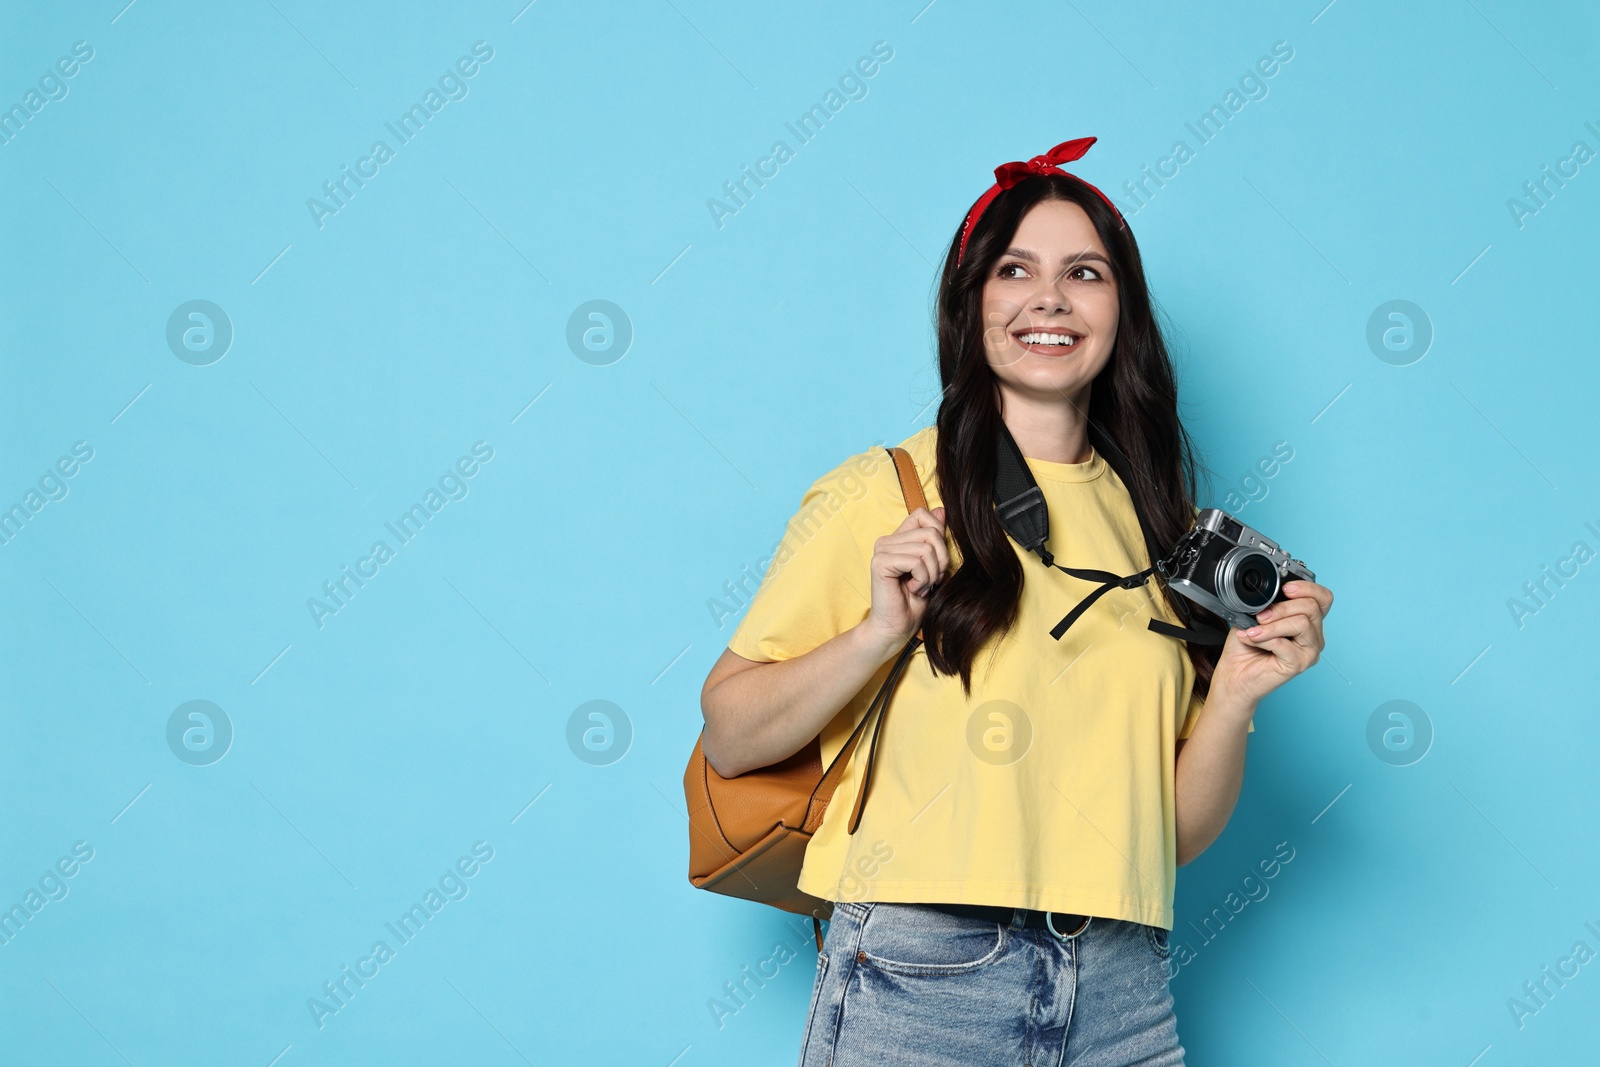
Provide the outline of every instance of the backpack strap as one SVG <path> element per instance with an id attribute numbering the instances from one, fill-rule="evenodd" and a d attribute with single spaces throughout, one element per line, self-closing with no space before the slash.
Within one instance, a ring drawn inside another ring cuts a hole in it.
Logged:
<path id="1" fill-rule="evenodd" d="M 857 796 L 848 825 L 848 832 L 853 835 L 859 822 L 870 783 L 883 722 L 890 697 L 911 656 L 923 640 L 920 626 L 917 633 L 908 640 L 868 709 L 826 771 L 813 796 L 804 825 L 805 830 L 812 833 L 820 826 L 828 804 L 870 720 L 876 715 L 877 720 Z M 927 504 L 915 462 L 904 448 L 892 447 L 885 449 L 895 464 L 898 479 L 908 515 Z"/>
<path id="2" fill-rule="evenodd" d="M 853 835 L 859 823 L 872 778 L 878 744 L 886 717 L 889 698 L 911 657 L 924 638 L 920 625 L 917 632 L 904 646 L 888 676 L 880 693 L 882 701 L 857 796 L 847 828 L 848 833 Z M 896 447 L 888 450 L 894 462 L 908 515 L 927 504 L 918 472 L 913 459 L 904 449 Z"/>
<path id="3" fill-rule="evenodd" d="M 803 827 L 806 832 L 813 833 L 818 829 L 826 813 L 827 807 L 870 720 L 877 712 L 881 721 L 882 711 L 905 662 L 921 639 L 919 631 L 902 650 L 896 663 L 864 715 L 824 773 L 818 787 L 814 790 Z M 858 791 L 857 803 L 850 827 L 851 834 L 859 817 L 864 788 Z M 869 752 L 869 758 L 875 754 L 877 733 L 874 732 L 874 743 Z"/>
<path id="4" fill-rule="evenodd" d="M 901 652 L 881 690 L 879 696 L 882 702 L 859 789 L 847 828 L 848 833 L 853 835 L 858 826 L 871 781 L 879 739 L 887 712 L 888 699 L 905 668 L 907 663 L 922 639 L 920 628 L 918 634 L 913 636 Z"/>

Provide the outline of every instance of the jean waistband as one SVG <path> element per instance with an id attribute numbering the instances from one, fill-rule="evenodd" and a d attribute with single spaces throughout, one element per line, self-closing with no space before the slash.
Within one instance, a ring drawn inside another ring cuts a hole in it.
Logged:
<path id="1" fill-rule="evenodd" d="M 951 903 L 929 903 L 923 905 L 949 914 L 992 922 L 1005 926 L 1017 926 L 1030 929 L 1044 929 L 1064 940 L 1081 934 L 1088 927 L 1092 917 L 1087 915 L 998 906 Z"/>

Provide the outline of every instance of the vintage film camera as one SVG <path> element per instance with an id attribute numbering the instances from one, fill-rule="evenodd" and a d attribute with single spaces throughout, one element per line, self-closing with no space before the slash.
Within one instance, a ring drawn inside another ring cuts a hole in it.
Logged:
<path id="1" fill-rule="evenodd" d="M 1315 574 L 1299 560 L 1291 558 L 1277 544 L 1220 509 L 1210 508 L 1199 511 L 1194 527 L 1182 537 L 1159 569 L 1172 590 L 1221 617 L 1233 628 L 1246 629 L 1257 624 L 1255 614 L 1278 601 L 1286 599 L 1281 587 L 1288 580 L 1315 581 Z"/>

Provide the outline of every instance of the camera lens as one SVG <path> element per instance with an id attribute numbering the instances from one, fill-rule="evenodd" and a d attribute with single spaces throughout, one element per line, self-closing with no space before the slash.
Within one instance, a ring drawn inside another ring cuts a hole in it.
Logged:
<path id="1" fill-rule="evenodd" d="M 1218 593 L 1231 608 L 1253 614 L 1260 611 L 1273 602 L 1279 590 L 1279 573 L 1273 561 L 1266 554 L 1250 549 L 1235 549 L 1225 557 L 1219 569 Z"/>

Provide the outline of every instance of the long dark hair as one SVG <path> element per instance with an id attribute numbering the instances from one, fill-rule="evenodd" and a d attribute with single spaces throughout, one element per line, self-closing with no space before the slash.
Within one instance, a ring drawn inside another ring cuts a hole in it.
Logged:
<path id="1" fill-rule="evenodd" d="M 1031 176 L 995 197 L 975 226 L 958 266 L 959 230 L 947 251 L 938 290 L 935 321 L 943 392 L 937 416 L 937 477 L 948 528 L 960 550 L 961 565 L 936 587 L 921 624 L 929 662 L 936 673 L 960 675 L 964 691 L 970 695 L 973 658 L 990 638 L 1010 630 L 1018 615 L 1023 573 L 1017 553 L 995 514 L 993 491 L 1000 415 L 998 381 L 984 354 L 982 291 L 990 270 L 1010 244 L 1021 218 L 1038 202 L 1054 199 L 1076 203 L 1087 213 L 1108 253 L 1119 298 L 1119 320 L 1113 354 L 1091 385 L 1087 417 L 1090 441 L 1100 450 L 1108 436 L 1127 458 L 1131 474 L 1127 486 L 1163 552 L 1194 524 L 1195 465 L 1192 445 L 1178 415 L 1175 376 L 1155 314 L 1135 238 L 1096 194 L 1071 176 Z M 1190 643 L 1186 646 L 1196 671 L 1195 693 L 1206 694 L 1219 649 Z M 1174 595 L 1157 576 L 1153 578 L 1172 611 L 1179 611 Z M 1216 616 L 1190 602 L 1191 617 L 1215 624 Z M 1073 566 L 1095 566 L 1093 562 L 1062 561 Z"/>

